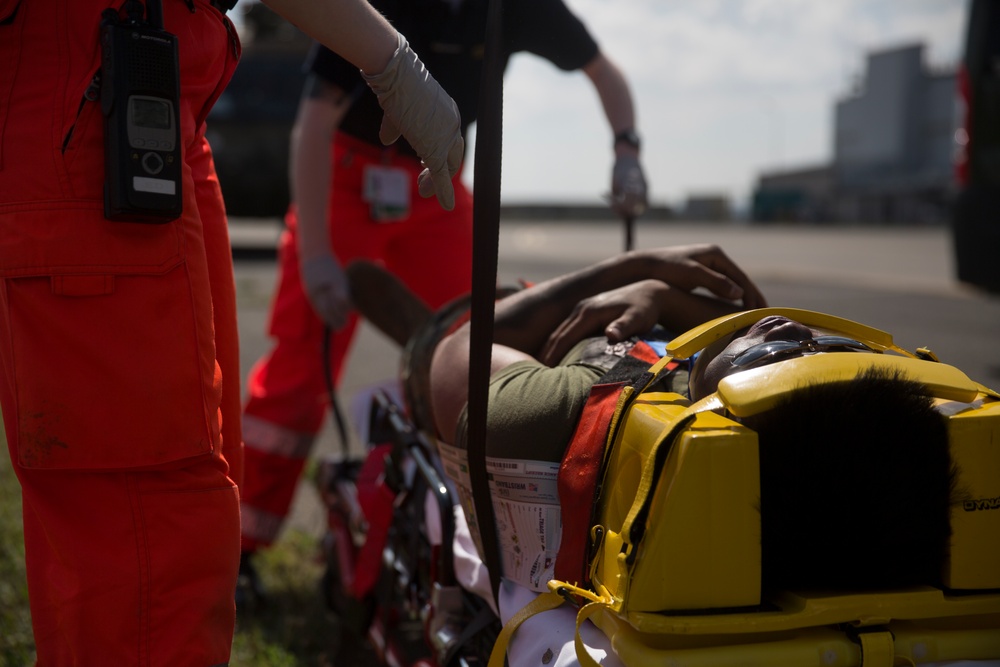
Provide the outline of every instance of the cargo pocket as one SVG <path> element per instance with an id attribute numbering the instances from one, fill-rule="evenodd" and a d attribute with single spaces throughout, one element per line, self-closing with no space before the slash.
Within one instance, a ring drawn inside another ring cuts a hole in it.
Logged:
<path id="1" fill-rule="evenodd" d="M 156 466 L 212 453 L 212 427 L 209 418 L 211 385 L 206 386 L 206 353 L 200 353 L 192 291 L 185 264 L 181 261 L 163 273 L 138 275 L 120 274 L 65 275 L 10 278 L 5 281 L 10 351 L 16 407 L 19 463 L 28 468 L 104 470 Z"/>

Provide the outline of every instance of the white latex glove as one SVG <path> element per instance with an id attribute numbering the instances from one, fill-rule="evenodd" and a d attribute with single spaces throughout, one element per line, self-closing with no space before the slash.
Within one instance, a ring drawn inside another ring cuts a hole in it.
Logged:
<path id="1" fill-rule="evenodd" d="M 325 253 L 303 260 L 300 269 L 304 290 L 315 312 L 327 324 L 334 329 L 340 329 L 345 325 L 352 306 L 350 298 L 347 277 L 340 264 L 331 254 Z"/>
<path id="2" fill-rule="evenodd" d="M 464 142 L 461 135 L 460 115 L 456 104 L 435 80 L 402 35 L 398 34 L 398 47 L 382 74 L 362 75 L 376 95 L 385 113 L 380 130 L 380 140 L 386 145 L 393 143 L 402 135 L 420 157 L 426 168 L 418 177 L 418 190 L 423 198 L 435 194 L 442 207 L 447 210 L 454 209 L 454 192 L 451 179 L 457 173 L 464 155 Z"/>
<path id="3" fill-rule="evenodd" d="M 612 191 L 610 204 L 612 209 L 620 216 L 624 218 L 634 218 L 643 214 L 647 208 L 647 190 L 645 178 L 637 156 L 631 153 L 622 153 L 615 161 L 612 174 Z"/>

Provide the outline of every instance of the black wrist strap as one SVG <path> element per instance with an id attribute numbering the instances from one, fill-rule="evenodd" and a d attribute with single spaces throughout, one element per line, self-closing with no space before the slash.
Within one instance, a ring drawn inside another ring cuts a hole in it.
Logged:
<path id="1" fill-rule="evenodd" d="M 636 131 L 632 128 L 628 128 L 616 134 L 613 143 L 613 147 L 615 147 L 620 143 L 625 143 L 633 147 L 638 150 L 641 146 L 641 141 Z"/>

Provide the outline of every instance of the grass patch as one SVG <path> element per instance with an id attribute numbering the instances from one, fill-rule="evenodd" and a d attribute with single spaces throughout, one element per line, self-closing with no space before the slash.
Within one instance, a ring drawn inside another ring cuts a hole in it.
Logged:
<path id="1" fill-rule="evenodd" d="M 328 611 L 320 593 L 323 566 L 318 556 L 319 550 L 315 537 L 301 532 L 289 531 L 273 547 L 256 554 L 254 562 L 267 593 L 267 603 L 239 614 L 230 667 L 269 667 L 332 666 L 340 645 L 340 627 L 335 616 Z"/>
<path id="2" fill-rule="evenodd" d="M 20 488 L 8 456 L 4 453 L 0 458 L 0 664 L 12 667 L 24 667 L 34 664 L 35 650 L 30 621 L 25 570 Z M 0 428 L 0 438 L 6 451 L 6 441 Z"/>

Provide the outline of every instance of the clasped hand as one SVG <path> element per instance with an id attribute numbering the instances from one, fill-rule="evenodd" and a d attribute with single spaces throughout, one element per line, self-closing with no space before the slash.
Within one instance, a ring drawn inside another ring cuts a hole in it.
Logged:
<path id="1" fill-rule="evenodd" d="M 758 288 L 734 262 L 716 245 L 702 244 L 628 253 L 614 260 L 610 270 L 621 274 L 622 278 L 618 286 L 581 300 L 549 337 L 541 352 L 540 361 L 554 366 L 578 341 L 602 331 L 612 343 L 649 332 L 657 323 L 682 330 L 735 309 L 753 309 L 767 306 L 767 302 Z M 707 290 L 715 299 L 690 293 L 700 288 Z M 641 278 L 629 278 L 637 273 Z"/>

